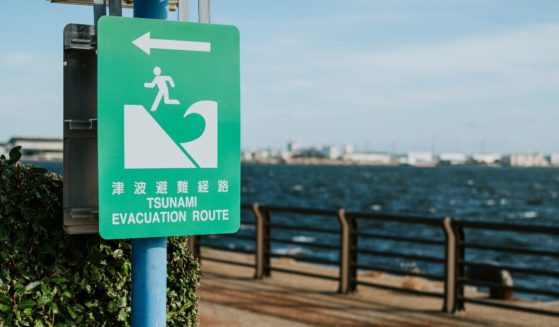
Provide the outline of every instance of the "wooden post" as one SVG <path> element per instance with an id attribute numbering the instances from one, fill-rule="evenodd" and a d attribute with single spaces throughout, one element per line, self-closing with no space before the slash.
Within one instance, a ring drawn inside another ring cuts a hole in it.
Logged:
<path id="1" fill-rule="evenodd" d="M 356 245 L 356 239 L 354 231 L 355 225 L 353 219 L 351 225 L 345 213 L 345 209 L 341 208 L 338 211 L 337 217 L 340 224 L 340 260 L 339 283 L 338 292 L 344 294 L 350 293 L 356 289 L 356 253 L 354 248 Z"/>
<path id="2" fill-rule="evenodd" d="M 258 203 L 254 203 L 252 208 L 255 218 L 256 243 L 255 246 L 255 273 L 254 278 L 258 279 L 262 279 L 271 275 L 271 249 L 270 238 L 271 234 L 270 221 L 270 216 L 267 211 L 263 211 Z"/>

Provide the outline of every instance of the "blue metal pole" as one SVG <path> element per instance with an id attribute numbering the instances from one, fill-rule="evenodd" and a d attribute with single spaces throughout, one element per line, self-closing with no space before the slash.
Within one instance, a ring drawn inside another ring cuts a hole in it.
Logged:
<path id="1" fill-rule="evenodd" d="M 161 327 L 166 325 L 166 304 L 167 250 L 167 238 L 132 239 L 132 303 L 131 301 L 132 311 L 132 327 L 155 326 Z"/>
<path id="2" fill-rule="evenodd" d="M 132 239 L 132 290 L 131 294 L 132 300 L 132 310 L 131 314 L 133 327 L 139 327 L 166 326 L 166 292 L 167 270 L 167 238 L 161 238 Z M 168 0 L 134 0 L 134 17 L 160 19 L 167 19 L 167 14 Z"/>
<path id="3" fill-rule="evenodd" d="M 134 17 L 143 18 L 164 19 L 168 18 L 167 17 L 168 0 L 134 0 Z"/>

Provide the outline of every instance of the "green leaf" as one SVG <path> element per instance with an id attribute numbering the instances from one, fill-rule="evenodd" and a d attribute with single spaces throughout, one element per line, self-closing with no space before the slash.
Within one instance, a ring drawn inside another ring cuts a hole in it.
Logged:
<path id="1" fill-rule="evenodd" d="M 53 281 L 58 284 L 66 282 L 67 279 L 63 277 L 56 277 L 51 280 Z"/>
<path id="2" fill-rule="evenodd" d="M 36 302 L 32 300 L 25 300 L 18 303 L 18 307 L 22 309 L 33 308 L 36 304 Z"/>
<path id="3" fill-rule="evenodd" d="M 59 311 L 57 304 L 53 302 L 52 304 L 51 302 L 50 308 L 50 312 L 51 310 L 52 314 L 56 314 L 60 312 Z"/>
<path id="4" fill-rule="evenodd" d="M 8 305 L 12 303 L 10 297 L 4 294 L 0 294 L 0 303 L 4 304 L 8 304 Z"/>
<path id="5" fill-rule="evenodd" d="M 120 296 L 120 301 L 118 302 L 120 302 L 119 306 L 122 307 L 126 307 L 127 305 L 127 298 L 126 296 L 122 296 L 121 298 Z"/>
<path id="6" fill-rule="evenodd" d="M 125 308 L 122 308 L 121 310 L 120 308 L 117 318 L 118 321 L 126 321 L 128 318 L 128 314 L 126 309 Z"/>
<path id="7" fill-rule="evenodd" d="M 0 303 L 0 311 L 4 312 L 4 313 L 9 311 L 10 310 L 10 306 L 2 303 L 1 305 Z"/>
<path id="8" fill-rule="evenodd" d="M 89 308 L 93 308 L 97 306 L 97 305 L 96 301 L 86 301 L 85 304 L 85 306 Z"/>
<path id="9" fill-rule="evenodd" d="M 68 312 L 72 318 L 72 319 L 76 319 L 77 315 L 75 311 L 71 308 L 73 307 L 69 307 L 67 308 Z"/>
<path id="10" fill-rule="evenodd" d="M 22 155 L 21 150 L 21 146 L 17 146 L 17 147 L 12 148 L 9 153 L 9 157 L 10 159 L 8 162 L 9 165 L 13 164 L 19 161 Z"/>
<path id="11" fill-rule="evenodd" d="M 25 292 L 28 293 L 35 288 L 41 284 L 41 281 L 35 281 L 30 283 L 25 286 Z"/>

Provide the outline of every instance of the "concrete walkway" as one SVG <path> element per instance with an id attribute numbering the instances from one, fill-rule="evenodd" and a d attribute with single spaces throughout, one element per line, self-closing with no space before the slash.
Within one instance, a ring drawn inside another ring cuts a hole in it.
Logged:
<path id="1" fill-rule="evenodd" d="M 203 277 L 198 293 L 200 298 L 199 307 L 202 326 L 559 326 L 559 319 L 544 316 L 469 304 L 466 311 L 455 315 L 449 315 L 441 312 L 442 299 L 425 297 L 361 286 L 356 293 L 349 295 L 336 294 L 337 282 L 277 272 L 273 272 L 272 277 L 262 280 L 253 280 L 254 269 L 202 260 Z M 274 267 L 312 271 L 335 276 L 336 270 L 319 266 L 296 263 L 290 260 L 278 260 L 273 263 Z M 204 249 L 202 255 L 250 263 L 253 257 Z M 410 285 L 409 279 L 376 274 L 367 277 L 383 283 L 395 285 L 401 284 Z M 441 287 L 436 284 L 432 285 L 417 280 L 410 284 L 423 289 Z M 553 309 L 559 309 L 559 305 L 555 304 Z"/>

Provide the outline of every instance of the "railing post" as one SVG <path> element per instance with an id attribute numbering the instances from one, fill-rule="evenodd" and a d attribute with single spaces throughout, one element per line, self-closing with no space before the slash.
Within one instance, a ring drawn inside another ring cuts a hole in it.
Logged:
<path id="1" fill-rule="evenodd" d="M 461 225 L 454 223 L 454 233 L 456 237 L 456 246 L 457 244 L 456 258 L 457 270 L 456 268 L 457 278 L 457 289 L 456 294 L 455 311 L 465 311 L 464 291 L 465 285 L 463 281 L 466 277 L 465 268 L 465 235 L 463 227 Z"/>
<path id="2" fill-rule="evenodd" d="M 189 236 L 188 239 L 188 246 L 190 251 L 194 258 L 200 259 L 199 260 L 201 264 L 201 246 L 200 242 L 201 236 L 197 235 L 195 236 Z"/>
<path id="3" fill-rule="evenodd" d="M 464 310 L 464 302 L 463 298 L 464 292 L 464 286 L 462 282 L 465 274 L 464 265 L 464 236 L 462 228 L 456 225 L 451 218 L 447 217 L 443 221 L 443 226 L 445 234 L 445 270 L 444 293 L 444 300 L 443 311 L 449 313 L 453 313 Z"/>
<path id="4" fill-rule="evenodd" d="M 252 207 L 253 213 L 254 213 L 256 226 L 255 227 L 256 234 L 255 255 L 255 273 L 254 278 L 258 279 L 262 279 L 271 275 L 271 246 L 270 239 L 271 235 L 270 216 L 268 211 L 262 210 L 258 203 L 254 203 Z"/>
<path id="5" fill-rule="evenodd" d="M 452 224 L 452 218 L 446 217 L 443 221 L 443 227 L 445 235 L 445 263 L 444 295 L 443 312 L 450 313 L 454 313 L 455 311 L 457 287 L 456 282 L 457 275 L 456 272 L 457 269 L 456 264 L 456 239 Z"/>
<path id="6" fill-rule="evenodd" d="M 350 219 L 346 216 L 344 208 L 340 208 L 338 211 L 337 217 L 340 224 L 340 260 L 339 283 L 338 292 L 344 294 L 354 291 L 356 287 L 356 275 L 357 271 L 356 266 L 356 253 L 355 220 L 352 218 Z"/>
<path id="7" fill-rule="evenodd" d="M 356 291 L 358 279 L 357 275 L 358 265 L 358 239 L 357 235 L 358 229 L 357 221 L 354 217 L 350 215 L 346 215 L 347 220 L 350 231 L 349 235 L 350 237 L 350 249 L 349 247 L 350 255 L 350 262 L 349 269 L 350 267 L 349 279 L 349 291 L 352 292 Z"/>

